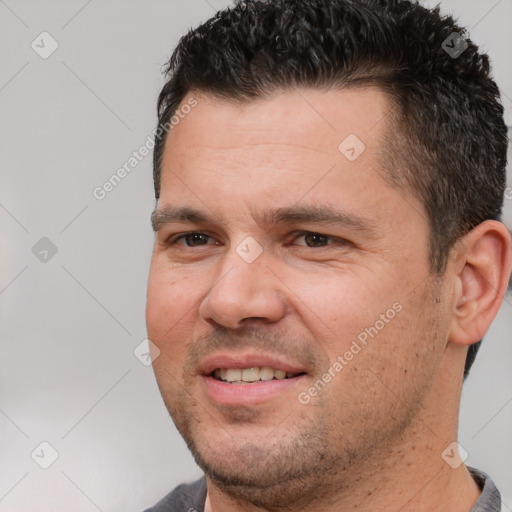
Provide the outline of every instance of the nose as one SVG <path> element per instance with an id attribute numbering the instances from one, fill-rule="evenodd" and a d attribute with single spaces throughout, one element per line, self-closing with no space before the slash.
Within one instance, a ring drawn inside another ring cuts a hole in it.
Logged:
<path id="1" fill-rule="evenodd" d="M 238 329 L 247 324 L 249 320 L 258 320 L 265 323 L 278 322 L 286 313 L 286 304 L 282 283 L 276 275 L 268 266 L 268 262 L 264 252 L 252 263 L 245 262 L 234 249 L 226 255 L 209 291 L 201 303 L 199 310 L 199 314 L 206 322 L 219 324 L 229 329 Z"/>

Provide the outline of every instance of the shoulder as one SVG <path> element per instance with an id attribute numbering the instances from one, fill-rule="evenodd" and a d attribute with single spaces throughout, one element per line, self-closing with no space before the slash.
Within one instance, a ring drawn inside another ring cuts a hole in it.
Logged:
<path id="1" fill-rule="evenodd" d="M 143 512 L 203 512 L 207 489 L 205 476 L 200 479 L 190 484 L 182 484 L 177 487 L 152 507 Z"/>
<path id="2" fill-rule="evenodd" d="M 485 473 L 474 468 L 468 466 L 468 469 L 475 481 L 481 490 L 481 495 L 470 512 L 501 512 L 501 496 L 499 491 L 490 477 Z"/>

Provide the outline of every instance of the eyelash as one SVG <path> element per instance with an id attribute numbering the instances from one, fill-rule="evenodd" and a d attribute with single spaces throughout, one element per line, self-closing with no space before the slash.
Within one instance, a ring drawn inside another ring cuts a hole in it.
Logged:
<path id="1" fill-rule="evenodd" d="M 345 246 L 350 245 L 350 242 L 340 238 L 329 235 L 326 235 L 322 233 L 309 231 L 302 231 L 294 234 L 293 240 L 309 235 L 317 235 L 321 237 L 326 238 L 329 240 L 335 241 Z M 192 231 L 173 237 L 169 238 L 165 244 L 169 246 L 175 246 L 179 240 L 184 240 L 187 236 L 194 235 L 202 235 L 210 238 L 214 237 L 201 232 Z M 335 244 L 329 244 L 318 247 L 304 245 L 300 244 L 302 246 L 308 248 L 323 248 L 328 247 Z M 183 247 L 191 248 L 196 247 L 200 247 L 208 244 L 202 244 L 195 246 L 187 245 L 183 245 Z"/>

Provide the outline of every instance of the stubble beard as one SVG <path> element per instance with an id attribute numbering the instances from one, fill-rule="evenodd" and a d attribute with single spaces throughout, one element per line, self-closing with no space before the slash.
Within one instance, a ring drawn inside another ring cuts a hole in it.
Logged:
<path id="1" fill-rule="evenodd" d="M 269 510 L 284 510 L 293 504 L 296 506 L 307 497 L 311 498 L 313 493 L 317 500 L 321 489 L 327 488 L 329 480 L 338 480 L 335 476 L 341 470 L 349 468 L 356 460 L 356 454 L 347 452 L 341 460 L 338 453 L 335 457 L 324 427 L 319 419 L 308 428 L 304 426 L 292 428 L 294 422 L 286 421 L 269 435 L 243 440 L 230 436 L 221 446 L 215 433 L 209 435 L 206 425 L 208 417 L 197 423 L 192 405 L 179 413 L 174 409 L 173 420 L 197 463 L 212 482 L 235 501 L 241 503 L 248 503 Z M 241 411 L 236 411 L 237 423 L 241 424 Z"/>
<path id="2" fill-rule="evenodd" d="M 198 403 L 187 393 L 174 392 L 172 402 L 164 399 L 174 422 L 197 463 L 208 478 L 222 491 L 240 505 L 249 504 L 273 512 L 305 508 L 312 503 L 329 503 L 338 493 L 349 490 L 390 447 L 403 437 L 414 415 L 414 409 L 404 408 L 402 418 L 395 417 L 395 423 L 390 425 L 387 417 L 377 418 L 373 416 L 366 419 L 365 424 L 355 424 L 354 420 L 343 422 L 339 432 L 333 433 L 325 419 L 329 409 L 314 417 L 303 415 L 299 418 L 290 416 L 270 434 L 245 440 L 231 436 L 222 446 L 219 442 L 219 434 L 206 426 L 216 424 Z M 243 408 L 236 412 L 232 422 L 242 425 L 244 413 Z M 253 412 L 248 407 L 246 412 L 248 423 L 254 422 Z M 327 407 L 327 395 L 324 404 L 317 404 L 320 409 Z"/>

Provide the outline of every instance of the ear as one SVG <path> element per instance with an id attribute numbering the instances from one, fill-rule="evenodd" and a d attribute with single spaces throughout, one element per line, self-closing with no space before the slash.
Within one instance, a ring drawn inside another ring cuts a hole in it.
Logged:
<path id="1" fill-rule="evenodd" d="M 450 342 L 462 345 L 470 345 L 482 339 L 497 314 L 506 293 L 512 265 L 511 234 L 504 224 L 497 221 L 489 220 L 480 224 L 467 234 L 455 244 L 453 258 L 450 265 L 455 280 L 453 310 L 448 339 Z"/>

